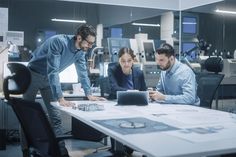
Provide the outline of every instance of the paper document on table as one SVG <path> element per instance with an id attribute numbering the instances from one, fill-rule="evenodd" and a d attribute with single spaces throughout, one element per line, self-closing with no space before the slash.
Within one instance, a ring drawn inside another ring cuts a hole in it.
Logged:
<path id="1" fill-rule="evenodd" d="M 187 113 L 184 115 L 177 114 L 175 115 L 169 115 L 165 118 L 172 120 L 180 122 L 187 125 L 192 125 L 209 124 L 221 123 L 228 122 L 232 122 L 232 119 L 228 113 L 218 112 L 220 113 L 214 113 L 202 114 L 202 116 L 200 116 L 197 114 L 191 113 L 193 114 L 187 114 Z"/>
<path id="2" fill-rule="evenodd" d="M 201 110 L 201 108 L 193 106 L 183 105 L 177 105 L 163 104 L 151 103 L 147 106 L 144 107 L 146 108 L 135 108 L 134 110 L 138 111 L 137 112 L 151 115 L 154 114 L 170 114 L 168 115 L 175 114 L 183 114 L 189 113 L 191 114 L 195 112 L 198 113 L 198 112 L 202 112 L 205 110 Z"/>
<path id="3" fill-rule="evenodd" d="M 228 123 L 227 124 L 221 125 L 215 125 L 201 126 L 189 128 L 182 129 L 169 132 L 163 132 L 166 134 L 170 135 L 186 140 L 194 143 L 201 142 L 208 142 L 221 140 L 235 138 L 236 126 L 232 126 L 236 124 Z"/>

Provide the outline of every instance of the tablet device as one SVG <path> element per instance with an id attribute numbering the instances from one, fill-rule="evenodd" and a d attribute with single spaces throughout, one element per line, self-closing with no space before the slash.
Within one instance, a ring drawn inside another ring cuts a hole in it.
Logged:
<path id="1" fill-rule="evenodd" d="M 141 106 L 148 105 L 149 96 L 148 91 L 117 91 L 117 105 L 134 105 Z"/>

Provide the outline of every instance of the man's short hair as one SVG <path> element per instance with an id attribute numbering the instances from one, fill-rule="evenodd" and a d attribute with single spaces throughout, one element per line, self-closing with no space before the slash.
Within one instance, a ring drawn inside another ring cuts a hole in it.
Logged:
<path id="1" fill-rule="evenodd" d="M 165 43 L 161 45 L 160 48 L 159 47 L 156 51 L 157 54 L 164 54 L 168 57 L 173 56 L 175 56 L 175 52 L 173 47 L 169 44 L 167 43 Z"/>
<path id="2" fill-rule="evenodd" d="M 81 36 L 82 40 L 84 40 L 90 35 L 95 37 L 96 35 L 96 31 L 94 27 L 90 25 L 84 24 L 82 25 L 77 29 L 76 36 L 79 35 Z"/>

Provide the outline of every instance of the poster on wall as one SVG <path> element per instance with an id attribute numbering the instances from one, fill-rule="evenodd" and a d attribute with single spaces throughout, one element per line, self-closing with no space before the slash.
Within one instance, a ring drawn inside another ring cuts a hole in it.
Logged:
<path id="1" fill-rule="evenodd" d="M 0 25 L 0 50 L 3 49 L 3 48 L 5 44 L 4 45 L 4 40 L 5 32 L 8 31 L 8 8 L 1 8 L 0 6 L 0 18 L 1 16 Z"/>

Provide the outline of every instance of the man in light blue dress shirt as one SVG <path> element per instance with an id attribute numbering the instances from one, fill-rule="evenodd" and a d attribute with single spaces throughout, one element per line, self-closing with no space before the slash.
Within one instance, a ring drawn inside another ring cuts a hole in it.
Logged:
<path id="1" fill-rule="evenodd" d="M 54 107 L 49 103 L 52 101 L 58 101 L 59 104 L 63 106 L 69 106 L 73 105 L 73 103 L 64 99 L 59 78 L 59 73 L 69 66 L 74 63 L 76 67 L 77 73 L 79 77 L 86 96 L 90 100 L 105 100 L 104 98 L 92 96 L 90 86 L 90 81 L 88 77 L 86 62 L 85 57 L 86 52 L 92 47 L 95 41 L 96 34 L 96 30 L 91 26 L 86 24 L 79 27 L 75 35 L 56 35 L 48 39 L 31 54 L 33 54 L 32 58 L 29 62 L 28 67 L 31 73 L 32 78 L 31 83 L 28 89 L 23 96 L 26 100 L 34 101 L 39 90 L 43 99 L 43 100 L 48 112 L 49 118 L 56 135 L 62 134 L 61 124 L 60 111 Z M 64 142 L 60 142 L 60 147 L 63 157 L 69 156 L 65 146 Z M 28 154 L 27 146 L 23 140 L 22 146 L 23 151 L 24 157 Z M 70 75 L 76 75 L 75 73 Z"/>
<path id="2" fill-rule="evenodd" d="M 200 100 L 197 95 L 197 85 L 194 72 L 186 65 L 178 61 L 175 57 L 175 52 L 172 46 L 168 44 L 163 44 L 160 48 L 156 50 L 156 62 L 162 70 L 161 74 L 160 79 L 156 87 L 156 91 L 150 91 L 150 98 L 159 102 L 169 104 L 183 104 L 196 105 L 200 105 Z"/>

